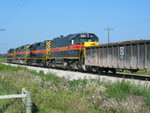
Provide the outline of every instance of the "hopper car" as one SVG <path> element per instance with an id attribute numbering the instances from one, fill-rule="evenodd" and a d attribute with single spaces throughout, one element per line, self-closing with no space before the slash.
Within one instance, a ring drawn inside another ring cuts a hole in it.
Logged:
<path id="1" fill-rule="evenodd" d="M 107 73 L 108 71 L 112 71 L 114 73 L 118 70 L 130 70 L 131 72 L 135 72 L 139 70 L 150 70 L 150 40 L 138 40 L 136 41 L 126 41 L 117 43 L 105 44 L 97 46 L 91 47 L 87 47 L 86 50 L 85 65 L 90 68 L 94 70 L 99 72 L 103 72 L 103 71 Z"/>

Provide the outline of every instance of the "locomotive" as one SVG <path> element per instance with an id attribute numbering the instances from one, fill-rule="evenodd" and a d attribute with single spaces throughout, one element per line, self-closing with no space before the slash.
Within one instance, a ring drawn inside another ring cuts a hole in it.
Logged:
<path id="1" fill-rule="evenodd" d="M 47 40 L 43 42 L 40 42 L 29 45 L 22 46 L 15 49 L 10 49 L 8 52 L 7 56 L 7 61 L 11 63 L 16 63 L 29 65 L 33 65 L 49 67 L 60 67 L 66 69 L 74 69 L 85 70 L 85 51 L 86 51 L 85 47 L 95 46 L 99 45 L 99 41 L 97 36 L 95 34 L 91 33 L 78 33 L 74 34 L 71 34 L 67 36 L 62 36 L 55 38 L 52 40 Z"/>

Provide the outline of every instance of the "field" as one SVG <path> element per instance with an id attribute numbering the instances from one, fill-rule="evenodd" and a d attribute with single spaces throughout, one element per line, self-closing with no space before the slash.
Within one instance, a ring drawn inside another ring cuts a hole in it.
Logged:
<path id="1" fill-rule="evenodd" d="M 21 89 L 23 87 L 32 92 L 33 110 L 34 113 L 91 113 L 114 113 L 118 112 L 129 113 L 143 113 L 150 112 L 150 87 L 146 85 L 142 86 L 133 84 L 129 82 L 123 81 L 114 83 L 108 82 L 103 82 L 103 80 L 82 80 L 68 81 L 67 79 L 58 77 L 54 74 L 51 73 L 46 75 L 41 71 L 40 73 L 21 67 L 17 67 L 7 66 L 0 63 L 0 95 L 21 93 Z M 26 112 L 21 103 L 21 99 L 11 99 L 7 100 L 0 100 L 0 112 L 14 113 L 15 112 Z"/>

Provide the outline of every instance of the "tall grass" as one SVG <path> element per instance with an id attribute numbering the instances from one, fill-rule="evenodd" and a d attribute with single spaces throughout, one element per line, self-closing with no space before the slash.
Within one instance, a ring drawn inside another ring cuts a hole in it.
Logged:
<path id="1" fill-rule="evenodd" d="M 150 87 L 145 85 L 146 86 L 135 85 L 130 82 L 123 81 L 114 83 L 108 82 L 104 82 L 100 79 L 96 80 L 78 80 L 70 81 L 65 78 L 59 78 L 54 74 L 50 73 L 45 75 L 42 71 L 38 73 L 23 67 L 16 67 L 8 66 L 0 64 L 0 91 L 3 93 L 0 93 L 2 95 L 6 94 L 21 93 L 21 88 L 24 87 L 28 90 L 32 92 L 33 108 L 33 112 L 44 113 L 97 113 L 101 112 L 106 113 L 114 113 L 118 112 L 123 113 L 121 112 L 130 113 L 141 113 L 150 112 Z M 6 100 L 0 101 L 0 112 L 6 112 L 10 113 L 15 112 L 25 112 L 25 111 L 21 104 L 21 100 L 17 99 L 12 100 Z"/>

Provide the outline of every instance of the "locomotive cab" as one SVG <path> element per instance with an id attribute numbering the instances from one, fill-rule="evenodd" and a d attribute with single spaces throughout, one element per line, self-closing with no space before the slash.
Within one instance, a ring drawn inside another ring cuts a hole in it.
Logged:
<path id="1" fill-rule="evenodd" d="M 84 45 L 84 47 L 94 46 L 99 45 L 98 41 L 98 37 L 94 34 L 90 33 L 81 33 L 79 34 L 70 40 L 70 44 L 73 45 Z"/>

